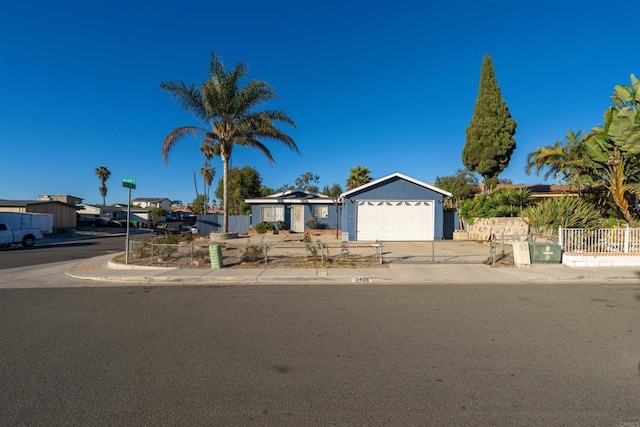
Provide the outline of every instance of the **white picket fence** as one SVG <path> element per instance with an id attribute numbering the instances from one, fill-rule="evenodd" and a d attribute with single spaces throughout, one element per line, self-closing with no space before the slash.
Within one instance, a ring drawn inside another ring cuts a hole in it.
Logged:
<path id="1" fill-rule="evenodd" d="M 579 253 L 600 254 L 623 253 L 640 253 L 640 228 L 616 227 L 617 228 L 594 229 L 559 228 L 559 238 L 558 242 L 564 253 Z"/>

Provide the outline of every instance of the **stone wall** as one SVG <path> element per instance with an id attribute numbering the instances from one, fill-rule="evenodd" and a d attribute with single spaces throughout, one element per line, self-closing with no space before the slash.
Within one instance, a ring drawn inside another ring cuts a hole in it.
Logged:
<path id="1" fill-rule="evenodd" d="M 505 217 L 503 218 L 476 218 L 473 224 L 469 226 L 468 231 L 470 240 L 483 241 L 489 241 L 492 235 L 497 239 L 501 239 L 503 235 L 508 236 L 521 236 L 529 234 L 529 226 L 522 218 L 516 217 Z"/>

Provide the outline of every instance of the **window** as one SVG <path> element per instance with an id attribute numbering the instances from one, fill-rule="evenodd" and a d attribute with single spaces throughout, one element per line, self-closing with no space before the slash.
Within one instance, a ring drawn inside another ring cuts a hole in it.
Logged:
<path id="1" fill-rule="evenodd" d="M 284 206 L 261 206 L 261 221 L 266 222 L 271 222 L 284 221 Z"/>
<path id="2" fill-rule="evenodd" d="M 328 218 L 328 206 L 314 206 L 313 209 L 313 217 L 316 218 Z"/>

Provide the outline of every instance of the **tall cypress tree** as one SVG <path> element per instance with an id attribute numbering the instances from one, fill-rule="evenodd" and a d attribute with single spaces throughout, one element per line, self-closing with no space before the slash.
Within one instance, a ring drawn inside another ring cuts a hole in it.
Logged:
<path id="1" fill-rule="evenodd" d="M 495 76 L 491 58 L 485 53 L 481 70 L 480 86 L 471 121 L 466 130 L 466 143 L 462 152 L 463 164 L 471 171 L 482 175 L 484 187 L 493 187 L 497 181 L 498 175 L 508 166 L 512 153 L 516 147 L 515 134 L 517 123 L 511 116 L 507 105 L 503 98 Z"/>

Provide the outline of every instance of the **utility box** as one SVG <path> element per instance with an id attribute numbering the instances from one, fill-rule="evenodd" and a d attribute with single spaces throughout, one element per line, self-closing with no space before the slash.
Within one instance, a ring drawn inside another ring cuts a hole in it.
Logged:
<path id="1" fill-rule="evenodd" d="M 531 260 L 532 263 L 561 263 L 562 257 L 562 250 L 560 245 L 534 242 L 530 242 L 529 245 Z"/>

